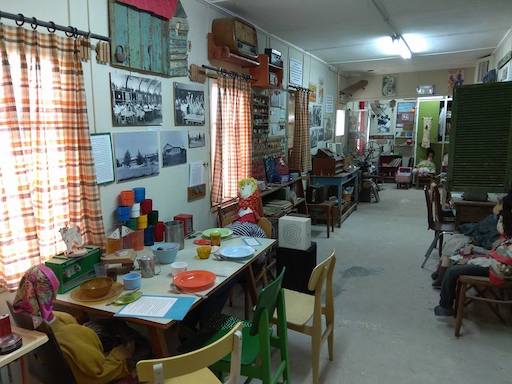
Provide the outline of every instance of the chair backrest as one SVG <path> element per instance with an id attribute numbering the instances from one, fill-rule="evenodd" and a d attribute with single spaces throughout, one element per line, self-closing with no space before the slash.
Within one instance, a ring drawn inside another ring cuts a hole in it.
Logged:
<path id="1" fill-rule="evenodd" d="M 441 201 L 441 197 L 439 189 L 437 185 L 438 184 L 433 183 L 431 187 L 432 191 L 432 198 L 434 209 L 435 216 L 434 219 L 436 221 L 443 222 L 443 215 Z"/>
<path id="2" fill-rule="evenodd" d="M 66 384 L 73 384 L 76 382 L 72 372 L 64 357 L 59 345 L 51 328 L 47 323 L 43 322 L 36 330 L 45 333 L 48 337 L 49 341 L 28 355 L 28 365 L 30 373 L 41 382 L 45 383 Z M 11 302 L 7 300 L 7 305 L 13 319 L 18 327 L 34 330 L 32 317 L 27 313 L 15 311 Z"/>
<path id="3" fill-rule="evenodd" d="M 335 251 L 336 250 L 332 250 L 330 256 L 316 266 L 312 272 L 308 284 L 308 290 L 313 291 L 321 290 L 324 283 L 327 280 L 326 286 L 332 285 L 332 276 L 336 262 Z"/>
<path id="4" fill-rule="evenodd" d="M 264 217 L 260 217 L 260 218 L 258 221 L 258 225 L 262 228 L 265 233 L 266 238 L 272 238 L 272 224 L 268 218 Z"/>
<path id="5" fill-rule="evenodd" d="M 242 333 L 241 334 L 242 324 L 240 321 L 225 335 L 218 340 L 200 349 L 181 355 L 160 359 L 144 360 L 137 363 L 136 368 L 139 381 L 145 383 L 164 384 L 166 380 L 175 377 L 186 375 L 207 367 L 220 360 L 231 353 L 231 360 L 230 377 L 227 383 L 234 384 L 240 382 L 241 353 Z"/>
<path id="6" fill-rule="evenodd" d="M 433 209 L 431 196 L 429 187 L 425 184 L 424 189 L 427 212 L 427 218 L 428 226 L 429 230 L 434 228 L 434 224 Z"/>
<path id="7" fill-rule="evenodd" d="M 260 291 L 256 307 L 254 311 L 254 315 L 250 331 L 250 335 L 255 335 L 258 333 L 259 325 L 262 316 L 265 311 L 268 316 L 272 316 L 276 308 L 279 294 L 281 287 L 284 274 L 286 268 L 283 268 L 279 276 Z"/>

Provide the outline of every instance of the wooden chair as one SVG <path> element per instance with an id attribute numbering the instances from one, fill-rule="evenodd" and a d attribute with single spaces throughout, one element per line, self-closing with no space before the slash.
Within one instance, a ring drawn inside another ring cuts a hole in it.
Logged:
<path id="1" fill-rule="evenodd" d="M 444 224 L 449 224 L 455 222 L 455 217 L 452 211 L 448 209 L 444 209 L 441 203 L 441 195 L 437 183 L 432 183 L 431 185 L 433 205 L 435 210 L 436 220 Z"/>
<path id="2" fill-rule="evenodd" d="M 287 328 L 310 336 L 312 344 L 312 368 L 313 384 L 319 383 L 319 365 L 321 344 L 327 341 L 328 346 L 329 360 L 333 361 L 334 314 L 333 273 L 336 262 L 335 251 L 333 250 L 330 256 L 325 260 L 316 266 L 311 274 L 308 285 L 309 290 L 314 291 L 314 295 L 311 295 L 286 289 L 283 289 L 286 303 L 286 310 Z M 326 327 L 322 331 L 322 315 L 325 316 Z M 326 292 L 324 304 L 322 300 L 324 287 Z"/>
<path id="3" fill-rule="evenodd" d="M 325 220 L 327 232 L 327 238 L 331 237 L 330 236 L 330 230 L 334 233 L 334 222 L 335 220 L 334 215 L 334 211 L 339 209 L 335 201 L 330 201 L 328 200 L 321 203 L 315 204 L 307 203 L 308 212 L 313 219 L 315 216 L 320 217 Z M 321 211 L 321 215 L 319 214 Z"/>
<path id="4" fill-rule="evenodd" d="M 499 286 L 492 284 L 488 277 L 470 276 L 463 275 L 458 278 L 457 287 L 457 297 L 455 331 L 455 336 L 459 338 L 464 314 L 464 308 L 471 303 L 477 301 L 485 302 L 493 313 L 503 322 L 505 322 L 499 311 L 499 305 L 512 305 L 512 297 L 510 293 L 512 290 L 512 281 L 507 281 L 503 284 Z M 468 294 L 468 291 L 473 288 L 477 294 Z M 508 291 L 509 296 L 505 295 Z"/>
<path id="5" fill-rule="evenodd" d="M 28 369 L 31 375 L 41 383 L 72 384 L 76 382 L 72 372 L 66 361 L 57 341 L 50 326 L 44 322 L 36 330 L 45 333 L 48 337 L 48 342 L 27 355 Z M 18 327 L 34 330 L 32 318 L 29 314 L 21 312 L 17 313 L 14 310 L 11 302 L 7 300 L 7 305 L 13 319 Z"/>
<path id="6" fill-rule="evenodd" d="M 230 375 L 226 383 L 231 384 L 238 384 L 240 381 L 240 374 L 242 342 L 242 323 L 238 322 L 227 334 L 210 344 L 202 348 L 192 352 L 176 356 L 160 359 L 144 360 L 138 362 L 136 368 L 139 381 L 143 383 L 162 384 L 185 384 L 198 383 L 205 384 L 222 383 L 218 379 L 208 367 L 218 361 L 231 354 L 230 365 Z"/>
<path id="7" fill-rule="evenodd" d="M 280 275 L 260 291 L 257 303 L 254 312 L 253 321 L 243 321 L 242 340 L 243 340 L 241 374 L 251 379 L 258 379 L 263 384 L 275 384 L 279 383 L 289 384 L 290 380 L 289 369 L 286 318 L 286 311 L 284 293 L 281 287 L 284 274 L 284 268 Z M 229 359 L 225 358 L 212 365 L 212 370 L 221 374 L 229 371 Z M 212 339 L 216 339 L 225 333 L 234 319 L 230 316 Z M 274 312 L 277 312 L 277 334 L 274 334 L 272 325 L 270 321 Z M 279 350 L 280 357 L 277 363 L 273 366 L 272 352 L 273 348 Z"/>
<path id="8" fill-rule="evenodd" d="M 425 255 L 421 267 L 422 268 L 424 267 L 431 254 L 433 250 L 438 243 L 439 256 L 443 255 L 442 254 L 442 249 L 444 238 L 444 233 L 453 233 L 455 230 L 455 223 L 443 223 L 437 220 L 434 216 L 432 200 L 431 193 L 428 187 L 426 185 L 424 188 L 427 212 L 427 217 L 428 229 L 434 231 L 434 238 Z"/>

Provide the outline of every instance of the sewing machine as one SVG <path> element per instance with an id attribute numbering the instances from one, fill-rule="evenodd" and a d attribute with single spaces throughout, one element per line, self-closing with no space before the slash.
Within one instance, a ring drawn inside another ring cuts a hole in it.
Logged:
<path id="1" fill-rule="evenodd" d="M 58 293 L 61 294 L 67 292 L 85 281 L 95 277 L 94 264 L 100 263 L 101 255 L 101 251 L 99 247 L 91 246 L 85 246 L 86 254 L 80 257 L 69 258 L 64 255 L 64 253 L 56 256 L 45 263 L 46 266 L 53 270 L 60 283 Z"/>

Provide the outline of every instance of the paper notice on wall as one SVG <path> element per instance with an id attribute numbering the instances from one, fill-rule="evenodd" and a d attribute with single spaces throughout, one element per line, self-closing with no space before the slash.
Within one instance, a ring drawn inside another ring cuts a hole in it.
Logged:
<path id="1" fill-rule="evenodd" d="M 293 85 L 302 86 L 303 78 L 303 65 L 302 60 L 298 60 L 290 57 L 289 62 L 289 81 L 290 85 Z"/>
<path id="2" fill-rule="evenodd" d="M 114 168 L 111 138 L 110 134 L 106 133 L 107 134 L 95 134 L 91 135 L 91 139 L 92 155 L 93 155 L 97 184 L 102 184 L 112 182 L 114 181 Z"/>
<path id="3" fill-rule="evenodd" d="M 326 95 L 325 98 L 325 113 L 333 113 L 334 111 L 334 99 L 332 95 Z"/>
<path id="4" fill-rule="evenodd" d="M 190 162 L 189 179 L 189 187 L 192 187 L 200 185 L 205 184 L 205 166 L 203 162 L 201 161 Z"/>

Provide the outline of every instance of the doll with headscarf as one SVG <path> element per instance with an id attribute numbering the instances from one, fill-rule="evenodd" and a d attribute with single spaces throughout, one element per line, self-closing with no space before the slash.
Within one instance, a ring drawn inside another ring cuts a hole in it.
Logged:
<path id="1" fill-rule="evenodd" d="M 241 179 L 238 183 L 239 192 L 238 193 L 239 200 L 238 204 L 239 208 L 238 215 L 235 221 L 242 222 L 247 222 L 256 224 L 262 215 L 261 205 L 262 206 L 261 196 L 257 184 L 257 182 L 253 177 Z"/>
<path id="2" fill-rule="evenodd" d="M 20 282 L 13 305 L 15 312 L 24 312 L 32 317 L 34 329 L 44 322 L 49 324 L 68 364 L 78 384 L 100 384 L 114 382 L 121 379 L 124 383 L 132 383 L 130 371 L 133 364 L 135 345 L 141 343 L 140 336 L 122 321 L 109 319 L 92 322 L 82 325 L 78 324 L 75 318 L 69 314 L 53 310 L 59 283 L 53 271 L 44 265 L 33 266 L 26 271 Z M 136 344 L 127 341 L 134 340 Z"/>

